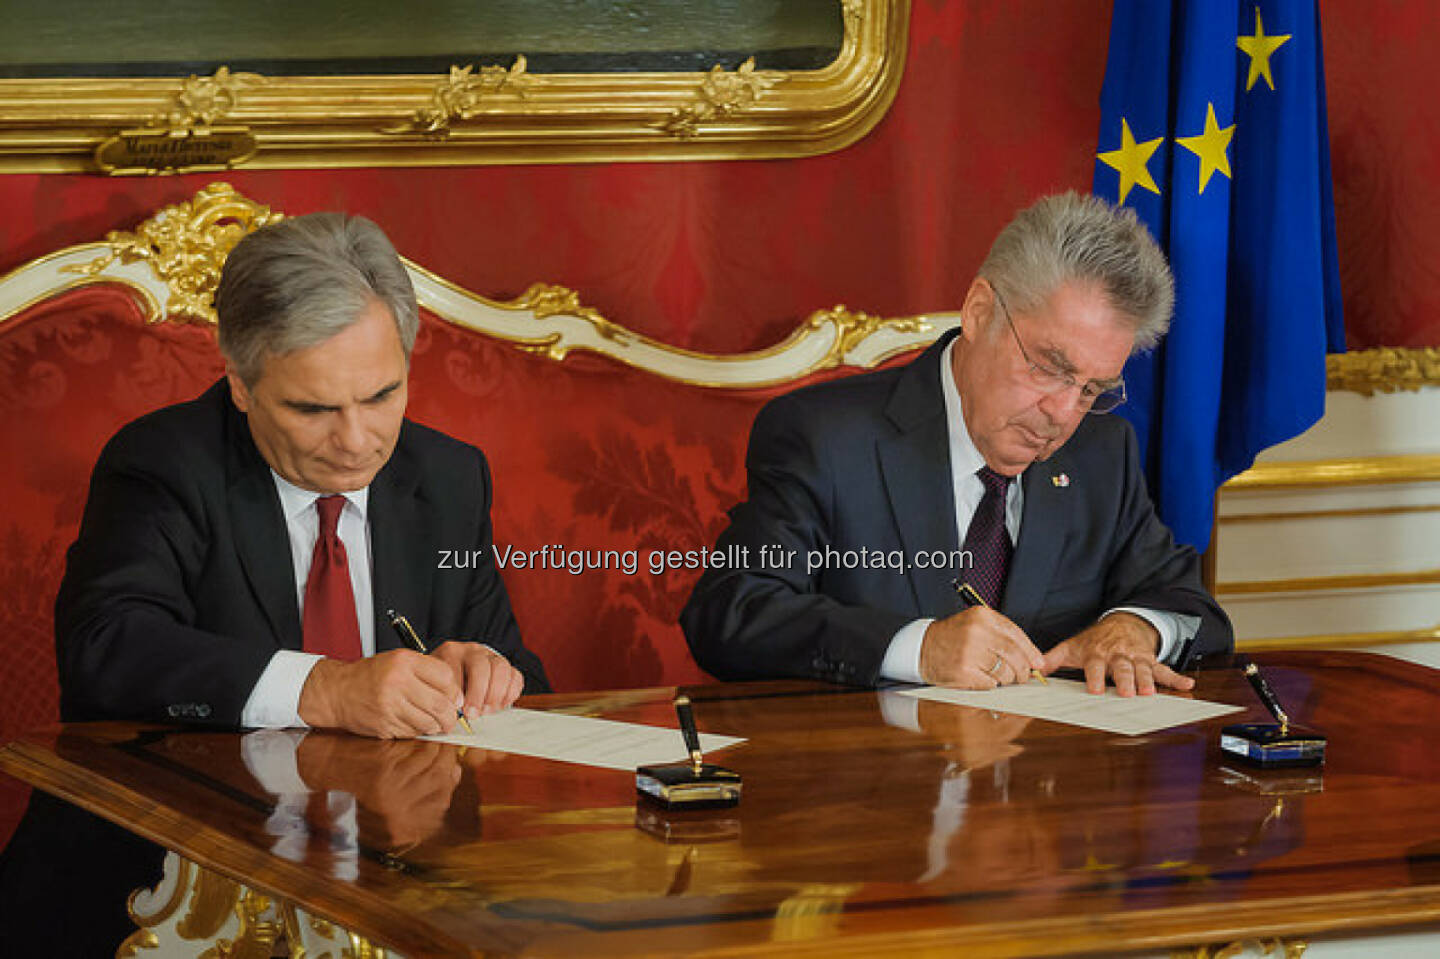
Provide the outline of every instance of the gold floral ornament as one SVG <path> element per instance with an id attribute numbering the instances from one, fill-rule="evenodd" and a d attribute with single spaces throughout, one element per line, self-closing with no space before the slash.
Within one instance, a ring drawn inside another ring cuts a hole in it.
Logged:
<path id="1" fill-rule="evenodd" d="M 707 73 L 696 98 L 690 103 L 676 109 L 667 117 L 655 125 L 662 131 L 678 138 L 687 139 L 699 134 L 699 125 L 731 117 L 754 106 L 767 91 L 789 78 L 785 73 L 777 71 L 756 70 L 753 56 L 732 73 L 717 64 Z"/>
<path id="2" fill-rule="evenodd" d="M 188 128 L 213 125 L 234 109 L 239 99 L 239 92 L 243 87 L 264 82 L 264 78 L 258 74 L 242 72 L 232 74 L 227 66 L 220 66 L 212 77 L 203 78 L 192 75 L 182 83 L 181 91 L 175 96 L 169 108 L 152 119 L 152 125 L 173 128 Z"/>
<path id="3" fill-rule="evenodd" d="M 1440 348 L 1410 349 L 1385 347 L 1342 354 L 1333 354 L 1327 357 L 1327 385 L 1330 390 L 1343 390 L 1370 396 L 1377 392 L 1417 391 L 1424 387 L 1440 386 Z"/>
<path id="4" fill-rule="evenodd" d="M 471 119 L 477 115 L 486 101 L 499 94 L 512 94 L 522 99 L 528 96 L 529 89 L 537 79 L 527 73 L 526 59 L 522 54 L 507 68 L 496 65 L 485 66 L 476 71 L 473 64 L 464 67 L 452 66 L 448 78 L 435 88 L 430 105 L 415 112 L 409 124 L 381 130 L 388 134 L 417 134 L 434 139 L 442 139 L 449 136 L 452 123 Z"/>
<path id="5" fill-rule="evenodd" d="M 507 304 L 509 308 L 530 311 L 536 321 L 555 316 L 573 316 L 590 324 L 599 336 L 617 344 L 623 345 L 633 340 L 634 334 L 618 324 L 606 318 L 596 310 L 581 303 L 578 292 L 562 285 L 535 283 L 526 289 L 519 297 Z M 517 348 L 558 361 L 564 359 L 568 351 L 561 333 L 552 333 L 534 341 L 517 343 Z"/>
<path id="6" fill-rule="evenodd" d="M 906 334 L 921 334 L 930 331 L 931 325 L 920 317 L 887 318 L 850 310 L 842 304 L 828 310 L 815 311 L 806 321 L 805 328 L 816 331 L 832 327 L 836 330 L 836 338 L 823 359 L 812 368 L 818 370 L 835 368 L 847 362 L 847 357 L 866 339 L 883 329 Z"/>
<path id="7" fill-rule="evenodd" d="M 171 291 L 162 314 L 153 321 L 171 319 L 216 325 L 213 297 L 225 259 L 236 244 L 249 232 L 284 219 L 282 215 L 239 194 L 228 183 L 214 183 L 199 191 L 191 200 L 163 208 L 133 232 L 111 231 L 105 237 L 111 251 L 89 263 L 65 269 L 88 276 L 97 276 L 118 260 L 123 265 L 145 262 Z"/>

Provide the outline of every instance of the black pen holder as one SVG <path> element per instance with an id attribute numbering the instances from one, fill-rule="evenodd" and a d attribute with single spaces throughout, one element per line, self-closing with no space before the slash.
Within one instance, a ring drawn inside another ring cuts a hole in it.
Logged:
<path id="1" fill-rule="evenodd" d="M 1322 765 L 1325 759 L 1326 737 L 1316 731 L 1294 725 L 1284 727 L 1275 723 L 1244 723 L 1224 726 L 1221 731 L 1220 748 L 1226 755 L 1256 766 L 1267 768 L 1314 766 Z"/>
<path id="2" fill-rule="evenodd" d="M 640 796 L 667 809 L 729 808 L 740 802 L 742 782 L 739 773 L 708 763 L 681 763 L 640 766 L 636 774 L 636 788 Z"/>

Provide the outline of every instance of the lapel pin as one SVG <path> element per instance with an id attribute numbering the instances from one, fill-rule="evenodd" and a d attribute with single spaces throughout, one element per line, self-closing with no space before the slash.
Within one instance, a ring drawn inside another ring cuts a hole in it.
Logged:
<path id="1" fill-rule="evenodd" d="M 1067 474 L 1062 472 L 1051 477 L 1051 481 L 1054 486 L 1060 488 L 1067 488 L 1070 484 L 1070 480 Z"/>

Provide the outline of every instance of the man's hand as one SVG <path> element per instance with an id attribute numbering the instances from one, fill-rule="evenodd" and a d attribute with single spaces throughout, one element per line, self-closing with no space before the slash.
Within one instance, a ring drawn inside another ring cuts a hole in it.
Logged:
<path id="1" fill-rule="evenodd" d="M 989 689 L 1004 684 L 1028 681 L 1030 670 L 1041 668 L 1045 659 L 1023 631 L 1004 615 L 985 607 L 973 607 L 932 623 L 927 629 L 921 646 L 920 675 L 927 683 L 965 689 Z"/>
<path id="2" fill-rule="evenodd" d="M 456 725 L 456 711 L 464 700 L 455 668 L 437 656 L 426 656 L 410 650 L 392 650 L 353 662 L 324 659 L 314 665 L 301 691 L 298 709 L 301 718 L 312 727 L 341 729 L 378 738 L 403 738 L 447 732 Z"/>
<path id="3" fill-rule="evenodd" d="M 433 658 L 449 664 L 454 670 L 457 680 L 464 692 L 464 711 L 468 720 L 508 708 L 522 693 L 524 682 L 523 675 L 500 654 L 481 644 L 473 642 L 445 642 L 434 651 Z"/>
<path id="4" fill-rule="evenodd" d="M 1107 675 L 1113 681 L 1117 694 L 1123 697 L 1155 694 L 1158 685 L 1184 691 L 1193 688 L 1195 680 L 1179 674 L 1156 659 L 1159 635 L 1154 627 L 1142 618 L 1126 612 L 1118 612 L 1105 617 L 1077 635 L 1055 646 L 1044 655 L 1044 671 L 1048 673 L 1060 668 L 1083 668 L 1088 692 L 1096 694 L 1104 693 Z"/>

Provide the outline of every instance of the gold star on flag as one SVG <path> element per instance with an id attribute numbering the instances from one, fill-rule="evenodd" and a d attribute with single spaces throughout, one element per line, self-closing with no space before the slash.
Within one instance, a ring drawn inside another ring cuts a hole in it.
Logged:
<path id="1" fill-rule="evenodd" d="M 1270 57 L 1278 48 L 1291 39 L 1291 35 L 1265 35 L 1259 7 L 1257 5 L 1255 35 L 1243 35 L 1237 38 L 1237 47 L 1250 57 L 1250 61 L 1246 87 L 1247 92 L 1251 89 L 1258 78 L 1263 77 L 1272 91 L 1276 88 L 1270 66 Z"/>
<path id="2" fill-rule="evenodd" d="M 1204 132 L 1194 136 L 1176 138 L 1177 143 L 1194 153 L 1200 160 L 1199 183 L 1199 193 L 1203 194 L 1210 177 L 1217 171 L 1222 173 L 1228 178 L 1232 177 L 1227 151 L 1235 130 L 1234 124 L 1222 129 L 1218 126 L 1213 103 L 1209 103 L 1207 109 Z"/>
<path id="3" fill-rule="evenodd" d="M 1160 191 L 1146 165 L 1165 138 L 1160 137 L 1141 143 L 1136 142 L 1126 119 L 1122 117 L 1122 143 L 1120 149 L 1096 154 L 1099 160 L 1117 171 L 1120 175 L 1119 202 L 1123 204 L 1130 190 L 1137 184 L 1158 195 Z"/>

